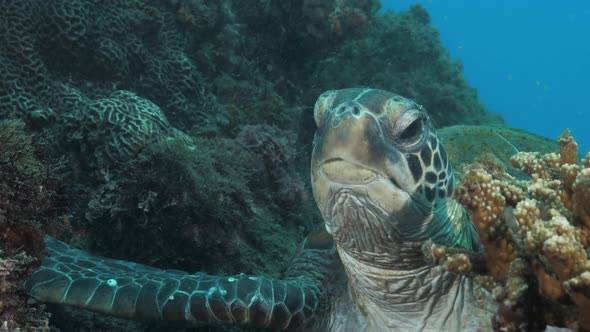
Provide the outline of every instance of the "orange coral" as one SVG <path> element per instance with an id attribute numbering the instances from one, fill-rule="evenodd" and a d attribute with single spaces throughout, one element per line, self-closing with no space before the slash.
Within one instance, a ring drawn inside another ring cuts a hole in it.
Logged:
<path id="1" fill-rule="evenodd" d="M 493 179 L 491 175 L 485 170 L 476 165 L 474 168 L 468 170 L 456 191 L 456 196 L 469 212 L 472 222 L 475 226 L 485 249 L 487 260 L 487 267 L 490 275 L 496 279 L 504 278 L 506 275 L 514 258 L 514 253 L 512 245 L 507 237 L 508 227 L 501 217 L 504 212 L 506 201 L 504 197 L 501 193 L 500 181 Z"/>
<path id="2" fill-rule="evenodd" d="M 574 216 L 578 221 L 585 225 L 585 227 L 590 228 L 590 168 L 585 168 L 581 170 L 577 176 L 572 188 L 573 192 L 572 199 L 573 204 Z"/>
<path id="3" fill-rule="evenodd" d="M 562 135 L 558 139 L 558 143 L 560 147 L 560 152 L 561 160 L 562 164 L 577 164 L 578 149 L 578 145 L 571 134 L 569 129 L 566 129 Z"/>
<path id="4" fill-rule="evenodd" d="M 544 322 L 579 330 L 590 330 L 590 262 L 587 254 L 590 243 L 590 162 L 590 153 L 578 165 L 577 144 L 567 129 L 559 139 L 560 152 L 542 155 L 535 152 L 519 152 L 511 158 L 512 165 L 530 176 L 530 180 L 517 180 L 493 165 L 483 162 L 469 165 L 454 195 L 467 210 L 484 246 L 488 278 L 484 287 L 492 289 L 499 306 L 493 322 L 506 330 L 519 329 L 524 326 L 530 329 L 543 328 Z M 462 267 L 471 265 L 459 259 L 452 262 L 445 256 L 437 261 L 456 273 L 467 273 L 457 266 L 459 261 Z M 543 316 L 530 318 L 526 313 L 529 309 Z M 472 255 L 464 255 L 459 258 L 473 259 Z M 538 318 L 538 323 L 530 321 Z"/>

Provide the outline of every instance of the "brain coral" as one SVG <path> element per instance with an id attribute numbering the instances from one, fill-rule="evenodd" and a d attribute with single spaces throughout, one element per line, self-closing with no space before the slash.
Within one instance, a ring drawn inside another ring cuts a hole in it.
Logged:
<path id="1" fill-rule="evenodd" d="M 75 86 L 82 95 L 94 98 L 107 96 L 114 91 L 123 89 L 136 92 L 156 103 L 173 119 L 174 125 L 186 129 L 196 124 L 202 117 L 194 117 L 204 100 L 210 99 L 204 90 L 201 74 L 194 61 L 187 56 L 190 46 L 189 40 L 178 25 L 176 13 L 152 6 L 150 2 L 69 0 L 64 1 L 12 0 L 0 0 L 0 75 L 0 116 L 11 115 L 25 116 L 34 111 L 52 109 L 59 113 L 68 108 L 55 96 L 62 94 L 63 83 Z M 204 110 L 216 111 L 217 107 Z"/>
<path id="2" fill-rule="evenodd" d="M 115 91 L 107 98 L 103 98 L 91 101 L 83 108 L 79 108 L 69 120 L 68 127 L 79 128 L 80 138 L 89 148 L 94 148 L 104 157 L 111 161 L 125 161 L 136 155 L 145 147 L 150 144 L 168 139 L 180 138 L 185 140 L 190 146 L 192 139 L 171 126 L 167 119 L 158 106 L 146 99 L 142 98 L 131 92 L 125 91 Z"/>

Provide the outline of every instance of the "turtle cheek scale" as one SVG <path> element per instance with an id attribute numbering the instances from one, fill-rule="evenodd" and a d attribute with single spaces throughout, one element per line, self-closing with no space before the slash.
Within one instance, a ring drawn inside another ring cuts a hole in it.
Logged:
<path id="1" fill-rule="evenodd" d="M 390 149 L 386 153 L 385 168 L 385 172 L 391 181 L 402 190 L 410 195 L 415 191 L 415 188 L 418 181 L 415 175 L 418 171 L 421 175 L 421 169 L 419 160 L 417 164 L 418 168 L 417 168 L 399 152 L 396 150 Z"/>
<path id="2" fill-rule="evenodd" d="M 359 173 L 372 174 L 369 181 L 356 183 L 345 179 L 340 179 L 336 182 L 334 177 L 330 177 L 325 173 L 332 174 L 324 169 L 324 165 L 312 173 L 312 187 L 315 200 L 324 217 L 326 224 L 330 224 L 333 220 L 332 208 L 335 208 L 329 204 L 338 204 L 334 197 L 344 191 L 356 196 L 365 198 L 381 209 L 388 215 L 394 215 L 407 206 L 411 198 L 409 194 L 399 188 L 390 180 L 382 176 L 378 176 L 372 172 L 368 173 L 366 170 Z M 354 222 L 354 219 L 345 219 L 349 222 Z M 344 227 L 347 225 L 340 225 Z"/>
<path id="3" fill-rule="evenodd" d="M 395 222 L 390 222 L 391 214 L 370 198 L 365 188 L 352 188 L 342 187 L 328 198 L 326 206 L 321 210 L 326 224 L 326 229 L 334 238 L 339 247 L 348 252 L 358 252 L 368 254 L 388 255 L 393 254 L 388 243 L 399 242 L 400 238 Z"/>

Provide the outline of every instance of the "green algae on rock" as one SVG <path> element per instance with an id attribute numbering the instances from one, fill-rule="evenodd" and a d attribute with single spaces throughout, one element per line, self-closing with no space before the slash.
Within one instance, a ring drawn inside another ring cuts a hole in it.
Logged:
<path id="1" fill-rule="evenodd" d="M 515 174 L 519 173 L 516 168 L 511 167 L 510 158 L 516 153 L 523 151 L 536 151 L 542 154 L 549 153 L 555 151 L 558 147 L 555 141 L 550 139 L 533 134 L 517 129 L 504 126 L 491 126 L 481 125 L 477 126 L 459 125 L 441 128 L 438 132 L 442 142 L 444 143 L 450 158 L 452 159 L 455 165 L 470 164 L 482 156 L 482 154 L 489 154 L 499 159 L 510 174 Z"/>

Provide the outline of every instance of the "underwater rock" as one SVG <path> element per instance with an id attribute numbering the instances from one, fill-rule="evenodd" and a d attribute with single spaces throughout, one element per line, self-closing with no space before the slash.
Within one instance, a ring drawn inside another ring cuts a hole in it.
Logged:
<path id="1" fill-rule="evenodd" d="M 183 140 L 165 140 L 148 146 L 135 158 L 112 168 L 100 187 L 91 194 L 88 206 L 81 211 L 85 216 L 91 236 L 91 245 L 95 250 L 108 252 L 115 256 L 124 256 L 131 260 L 186 270 L 198 270 L 239 272 L 248 269 L 274 276 L 286 266 L 284 259 L 296 250 L 295 240 L 303 238 L 303 233 L 298 228 L 304 225 L 303 220 L 292 219 L 285 223 L 280 222 L 281 215 L 289 215 L 289 208 L 276 205 L 271 189 L 250 184 L 250 161 L 256 158 L 231 140 L 207 139 L 196 139 L 194 148 L 189 148 Z M 308 214 L 302 207 L 292 207 L 293 212 Z M 280 241 L 287 236 L 291 241 Z"/>
<path id="2" fill-rule="evenodd" d="M 542 154 L 548 154 L 555 151 L 559 148 L 558 144 L 553 140 L 517 129 L 504 126 L 496 126 L 480 125 L 476 126 L 464 125 L 456 125 L 442 128 L 438 130 L 438 134 L 445 147 L 450 159 L 454 161 L 454 165 L 459 166 L 472 163 L 478 159 L 482 163 L 487 163 L 488 172 L 494 166 L 500 167 L 493 173 L 501 173 L 506 172 L 515 177 L 521 177 L 525 175 L 519 168 L 516 168 L 511 165 L 511 156 L 521 151 L 535 151 Z"/>

